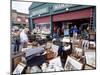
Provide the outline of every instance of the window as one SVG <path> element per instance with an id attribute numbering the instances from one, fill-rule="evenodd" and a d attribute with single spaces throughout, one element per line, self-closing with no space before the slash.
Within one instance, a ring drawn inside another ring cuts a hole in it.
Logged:
<path id="1" fill-rule="evenodd" d="M 21 22 L 21 19 L 19 18 L 16 19 L 18 20 L 16 21 Z"/>
<path id="2" fill-rule="evenodd" d="M 28 19 L 26 19 L 25 22 L 28 22 Z"/>

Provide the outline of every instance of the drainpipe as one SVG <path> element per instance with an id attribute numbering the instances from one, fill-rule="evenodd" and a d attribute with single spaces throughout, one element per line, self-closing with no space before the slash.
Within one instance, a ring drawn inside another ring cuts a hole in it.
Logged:
<path id="1" fill-rule="evenodd" d="M 52 12 L 52 6 L 50 6 L 50 27 L 51 35 L 53 38 L 53 23 Z"/>
<path id="2" fill-rule="evenodd" d="M 29 21 L 29 28 L 31 32 L 33 28 L 32 18 L 30 16 Z"/>
<path id="3" fill-rule="evenodd" d="M 93 31 L 96 31 L 96 7 L 94 7 L 92 13 L 93 11 Z"/>

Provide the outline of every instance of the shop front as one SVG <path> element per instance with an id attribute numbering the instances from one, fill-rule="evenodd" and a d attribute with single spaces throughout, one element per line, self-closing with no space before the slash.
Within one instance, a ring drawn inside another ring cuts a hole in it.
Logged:
<path id="1" fill-rule="evenodd" d="M 35 24 L 35 28 L 39 31 L 41 32 L 39 33 L 46 34 L 50 34 L 50 17 L 48 16 L 46 17 L 39 18 L 33 19 L 33 20 Z"/>
<path id="2" fill-rule="evenodd" d="M 90 22 L 92 21 L 90 21 L 93 16 L 92 16 L 92 11 L 93 9 L 92 8 L 88 8 L 88 9 L 82 9 L 83 10 L 73 11 L 73 12 L 69 12 L 67 13 L 66 11 L 65 13 L 57 14 L 56 15 L 53 15 L 53 25 L 54 25 L 54 28 L 56 28 L 56 31 L 53 31 L 56 32 L 58 28 L 60 28 L 60 35 L 63 35 L 64 32 L 63 27 L 68 27 L 70 30 L 72 26 L 76 25 L 79 30 L 81 28 L 81 30 L 87 29 L 87 27 L 89 27 L 89 25 L 91 24 Z M 54 30 L 55 30 L 55 29 Z"/>
<path id="3" fill-rule="evenodd" d="M 95 30 L 96 26 L 95 25 L 95 12 L 94 8 L 96 7 L 92 6 L 84 5 L 80 5 L 64 4 L 58 4 L 49 3 L 45 4 L 41 4 L 41 6 L 39 5 L 38 7 L 34 8 L 34 12 L 32 7 L 32 9 L 30 9 L 30 12 L 31 10 L 30 15 L 32 19 L 32 22 L 37 29 L 44 32 L 49 32 L 50 35 L 50 32 L 52 36 L 53 33 L 57 33 L 57 30 L 60 34 L 60 36 L 64 36 L 64 28 L 66 28 L 70 30 L 72 28 L 70 27 L 76 26 L 78 29 L 79 31 L 80 29 L 83 30 L 89 28 L 92 30 Z"/>

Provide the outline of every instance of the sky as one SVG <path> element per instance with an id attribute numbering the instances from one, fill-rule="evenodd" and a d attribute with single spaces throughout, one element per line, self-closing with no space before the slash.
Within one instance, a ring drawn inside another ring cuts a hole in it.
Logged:
<path id="1" fill-rule="evenodd" d="M 32 3 L 33 2 L 28 2 L 16 1 L 12 1 L 12 9 L 14 9 L 18 11 L 18 12 L 27 13 L 28 15 L 29 11 L 28 9 L 29 7 Z"/>

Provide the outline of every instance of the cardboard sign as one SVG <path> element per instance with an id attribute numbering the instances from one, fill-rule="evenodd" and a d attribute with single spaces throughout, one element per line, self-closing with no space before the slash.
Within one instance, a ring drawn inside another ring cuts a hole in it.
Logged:
<path id="1" fill-rule="evenodd" d="M 86 62 L 87 64 L 92 66 L 95 67 L 96 67 L 96 60 L 95 51 L 86 51 L 85 54 L 86 58 Z"/>
<path id="2" fill-rule="evenodd" d="M 64 69 L 67 70 L 81 70 L 83 66 L 83 64 L 79 62 L 72 58 L 73 57 L 68 56 L 67 61 L 66 61 Z"/>

